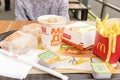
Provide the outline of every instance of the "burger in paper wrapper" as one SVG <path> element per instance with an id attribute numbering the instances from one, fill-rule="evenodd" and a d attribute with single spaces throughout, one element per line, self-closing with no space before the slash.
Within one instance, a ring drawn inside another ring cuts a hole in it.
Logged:
<path id="1" fill-rule="evenodd" d="M 1 48 L 8 51 L 12 52 L 16 54 L 23 54 L 27 52 L 28 50 L 37 48 L 38 43 L 37 38 L 37 37 L 31 34 L 20 32 L 22 31 L 17 31 L 7 37 L 1 42 L 0 43 Z"/>

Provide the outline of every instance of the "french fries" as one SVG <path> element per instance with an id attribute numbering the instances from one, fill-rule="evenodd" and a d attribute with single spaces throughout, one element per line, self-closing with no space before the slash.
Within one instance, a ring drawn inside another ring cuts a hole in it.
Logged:
<path id="1" fill-rule="evenodd" d="M 115 51 L 116 43 L 116 35 L 117 34 L 113 33 L 112 38 L 113 39 L 112 42 L 113 40 L 112 45 L 112 53 L 116 52 Z"/>
<path id="2" fill-rule="evenodd" d="M 108 54 L 107 55 L 106 62 L 109 62 L 110 57 L 111 53 L 115 53 L 116 47 L 116 36 L 120 35 L 120 24 L 119 23 L 114 21 L 114 22 L 108 24 L 108 15 L 109 17 L 108 13 L 103 21 L 102 21 L 98 18 L 96 18 L 97 28 L 97 30 L 101 36 L 108 38 Z"/>
<path id="3" fill-rule="evenodd" d="M 106 62 L 109 62 L 110 55 L 111 55 L 112 43 L 112 34 L 111 34 L 108 39 L 109 39 L 109 41 L 108 46 L 109 44 L 108 48 L 108 52 L 106 60 Z"/>

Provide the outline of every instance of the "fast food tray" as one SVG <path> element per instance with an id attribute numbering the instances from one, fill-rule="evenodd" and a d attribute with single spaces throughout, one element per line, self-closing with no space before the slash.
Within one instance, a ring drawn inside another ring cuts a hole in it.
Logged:
<path id="1" fill-rule="evenodd" d="M 92 73 L 87 71 L 88 72 L 86 72 L 79 70 L 71 70 L 67 69 L 69 70 L 63 70 L 65 69 L 59 70 L 57 69 L 56 71 L 63 73 Z M 1 34 L 0 35 L 0 41 L 4 40 L 6 37 L 17 31 L 18 30 L 13 30 L 11 31 L 5 32 Z M 45 73 L 41 71 L 37 71 L 37 70 L 33 68 L 30 72 L 30 74 L 35 74 L 37 72 L 39 74 L 43 74 Z M 120 61 L 120 60 L 119 59 L 119 61 Z"/>

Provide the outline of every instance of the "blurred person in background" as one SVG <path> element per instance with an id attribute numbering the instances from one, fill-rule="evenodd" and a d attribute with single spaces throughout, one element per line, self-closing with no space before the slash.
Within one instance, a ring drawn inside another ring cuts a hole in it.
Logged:
<path id="1" fill-rule="evenodd" d="M 1 0 L 0 1 L 0 10 L 1 12 L 1 7 L 2 3 L 1 5 Z"/>
<path id="2" fill-rule="evenodd" d="M 1 5 L 1 0 L 0 1 L 0 7 Z"/>
<path id="3" fill-rule="evenodd" d="M 16 20 L 33 20 L 33 21 L 37 20 L 38 17 L 44 15 L 57 15 L 62 16 L 66 18 L 68 19 L 66 20 L 69 20 L 69 16 L 68 9 L 69 9 L 68 0 L 15 0 L 15 16 Z"/>
<path id="4" fill-rule="evenodd" d="M 10 0 L 5 0 L 5 11 L 7 11 L 11 10 L 10 7 Z"/>

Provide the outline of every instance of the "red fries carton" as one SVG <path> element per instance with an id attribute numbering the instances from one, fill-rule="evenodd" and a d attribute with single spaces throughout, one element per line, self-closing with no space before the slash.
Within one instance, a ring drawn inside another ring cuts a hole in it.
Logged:
<path id="1" fill-rule="evenodd" d="M 97 32 L 96 34 L 95 43 L 93 49 L 94 54 L 95 54 L 101 58 L 102 60 L 106 61 L 108 57 L 109 61 L 109 63 L 115 63 L 119 60 L 120 56 L 120 35 L 116 36 L 116 43 L 115 52 L 110 54 L 110 58 L 108 55 L 109 39 L 108 41 L 109 38 L 106 38 L 102 36 Z"/>
<path id="2" fill-rule="evenodd" d="M 93 49 L 93 53 L 100 57 L 100 58 L 106 62 L 113 63 L 115 63 L 119 60 L 120 56 L 120 22 L 117 21 L 119 20 L 115 18 L 111 19 L 108 20 L 108 15 L 102 22 L 101 20 L 97 18 L 96 20 L 97 24 L 97 30 L 96 34 L 95 43 Z"/>

